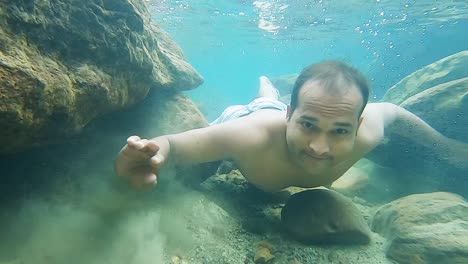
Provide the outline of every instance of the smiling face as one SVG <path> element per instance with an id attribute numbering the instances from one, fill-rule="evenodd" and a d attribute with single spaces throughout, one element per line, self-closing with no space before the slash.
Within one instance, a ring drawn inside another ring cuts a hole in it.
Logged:
<path id="1" fill-rule="evenodd" d="M 321 86 L 319 81 L 315 80 L 311 80 L 304 83 L 299 92 L 297 108 L 292 112 L 288 107 L 288 120 L 286 133 L 286 137 L 289 153 L 294 161 L 310 174 L 318 174 L 323 172 L 344 160 L 352 152 L 354 145 L 358 128 L 361 120 L 360 118 L 363 102 L 362 96 L 358 89 L 353 85 L 336 91 L 328 91 Z"/>

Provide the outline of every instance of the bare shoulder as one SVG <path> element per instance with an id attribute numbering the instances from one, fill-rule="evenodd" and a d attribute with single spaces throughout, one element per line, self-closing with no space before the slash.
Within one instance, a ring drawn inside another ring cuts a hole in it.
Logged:
<path id="1" fill-rule="evenodd" d="M 196 163 L 227 159 L 238 159 L 249 153 L 255 153 L 261 151 L 267 144 L 270 139 L 271 131 L 271 125 L 274 119 L 269 115 L 253 113 L 253 114 L 223 123 L 203 128 L 195 129 L 176 134 L 166 135 L 170 144 L 171 154 L 175 158 L 176 162 Z"/>
<path id="2" fill-rule="evenodd" d="M 243 124 L 245 131 L 250 139 L 255 141 L 259 143 L 264 143 L 268 144 L 271 138 L 279 133 L 285 129 L 286 121 L 286 113 L 281 111 L 275 110 L 259 110 L 249 115 L 236 120 Z"/>
<path id="3" fill-rule="evenodd" d="M 222 140 L 228 144 L 226 147 L 241 155 L 246 151 L 250 151 L 254 148 L 260 148 L 265 145 L 267 145 L 273 135 L 284 126 L 286 118 L 284 113 L 274 110 L 260 110 L 249 115 L 211 127 L 210 130 L 211 136 L 222 138 Z"/>
<path id="4" fill-rule="evenodd" d="M 358 131 L 357 140 L 357 144 L 367 151 L 371 150 L 373 148 L 382 142 L 384 138 L 384 118 L 383 114 L 385 110 L 388 106 L 384 103 L 369 103 L 364 110 L 362 117 L 362 121 Z"/>

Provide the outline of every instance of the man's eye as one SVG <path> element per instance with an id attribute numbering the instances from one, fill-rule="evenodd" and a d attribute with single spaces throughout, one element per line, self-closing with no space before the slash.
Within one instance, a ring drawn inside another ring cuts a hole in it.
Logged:
<path id="1" fill-rule="evenodd" d="M 341 135 L 346 134 L 347 134 L 350 132 L 346 129 L 338 128 L 337 130 L 336 128 L 336 133 Z"/>
<path id="2" fill-rule="evenodd" d="M 313 128 L 315 126 L 310 122 L 302 122 L 301 124 L 304 128 L 309 129 Z"/>

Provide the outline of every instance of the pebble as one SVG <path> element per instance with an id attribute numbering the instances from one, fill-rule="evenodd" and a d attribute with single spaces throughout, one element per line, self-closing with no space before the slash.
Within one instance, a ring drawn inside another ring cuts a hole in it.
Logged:
<path id="1" fill-rule="evenodd" d="M 270 249 L 266 247 L 258 247 L 254 258 L 254 262 L 258 264 L 259 263 L 267 263 L 275 257 L 271 254 L 271 253 Z"/>

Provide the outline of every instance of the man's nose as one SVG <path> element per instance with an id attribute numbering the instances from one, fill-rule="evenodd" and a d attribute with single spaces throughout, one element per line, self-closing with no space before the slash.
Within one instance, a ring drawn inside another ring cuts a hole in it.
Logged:
<path id="1" fill-rule="evenodd" d="M 317 155 L 321 156 L 326 155 L 330 152 L 330 147 L 327 136 L 325 135 L 320 135 L 311 140 L 309 144 L 309 148 Z"/>

